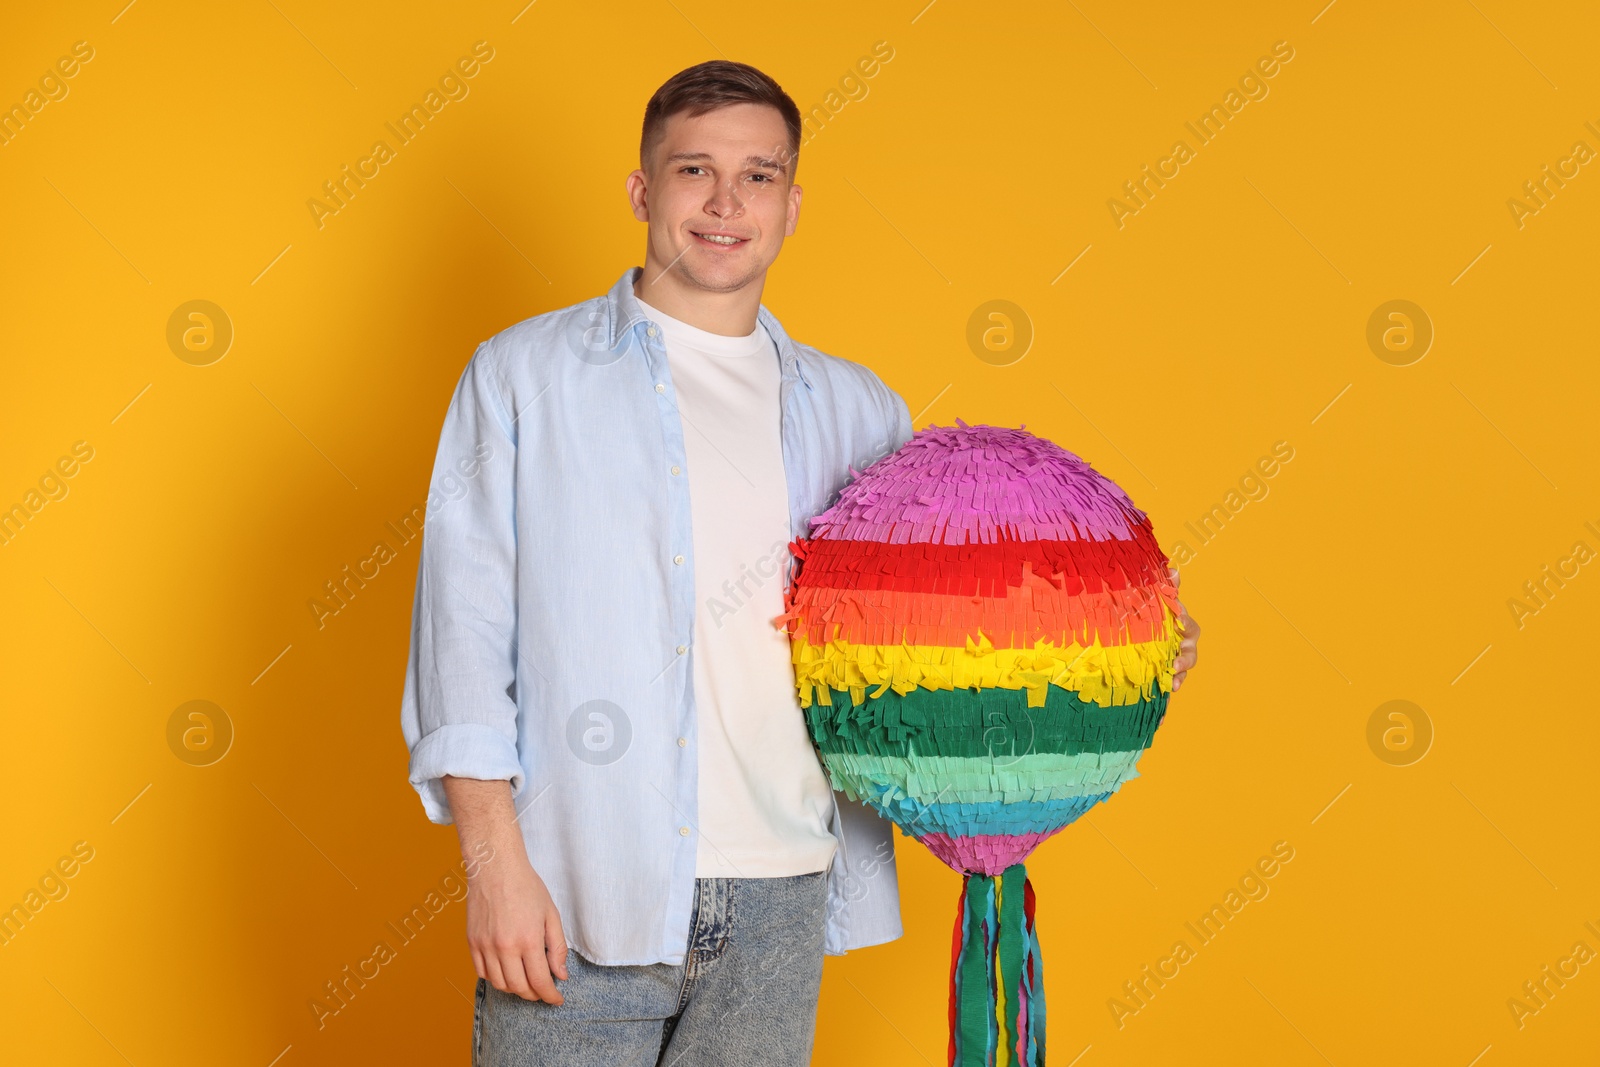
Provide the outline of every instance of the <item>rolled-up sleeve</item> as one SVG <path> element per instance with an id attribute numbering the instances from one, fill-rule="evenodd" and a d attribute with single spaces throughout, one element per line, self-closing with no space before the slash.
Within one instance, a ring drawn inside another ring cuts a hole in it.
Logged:
<path id="1" fill-rule="evenodd" d="M 418 791 L 429 819 L 440 824 L 453 822 L 440 780 L 441 776 L 510 781 L 514 797 L 523 789 L 524 775 L 518 749 L 516 686 L 517 585 L 516 554 L 516 432 L 487 344 L 479 347 L 462 373 L 446 412 L 430 483 L 414 601 L 409 657 L 402 706 L 402 729 L 409 752 L 409 780 Z"/>

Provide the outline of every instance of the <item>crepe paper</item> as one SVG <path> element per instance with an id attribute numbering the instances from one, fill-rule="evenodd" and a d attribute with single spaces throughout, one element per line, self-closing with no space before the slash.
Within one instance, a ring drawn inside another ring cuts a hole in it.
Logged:
<path id="1" fill-rule="evenodd" d="M 1004 1013 L 1002 1032 L 1012 1038 L 1005 1045 L 1008 1059 L 1015 1062 L 1017 1050 L 1015 1037 L 1018 1033 L 1022 965 L 1024 948 L 1023 944 L 1021 884 L 1026 869 L 1019 863 L 1005 867 L 1000 885 L 999 918 L 999 941 L 997 957 L 999 963 L 1001 1009 Z"/>
<path id="2" fill-rule="evenodd" d="M 993 879 L 986 876 L 967 876 L 964 885 L 964 900 L 966 935 L 959 964 L 961 986 L 959 993 L 957 1042 L 957 1064 L 991 1064 L 990 1029 L 994 999 L 993 977 L 991 965 L 993 950 L 991 938 L 992 928 L 987 919 L 993 892 Z M 982 1049 L 982 1059 L 970 1054 Z"/>
<path id="3" fill-rule="evenodd" d="M 964 646 L 898 645 L 853 645 L 841 640 L 818 646 L 799 636 L 791 639 L 791 655 L 803 708 L 814 698 L 831 699 L 825 690 L 848 689 L 855 704 L 891 689 L 904 694 L 919 686 L 926 689 L 1008 688 L 1028 690 L 1028 706 L 1043 706 L 1052 683 L 1102 707 L 1148 699 L 1157 686 L 1164 693 L 1172 692 L 1173 657 L 1168 653 L 1180 643 L 1175 633 L 1162 640 L 1106 648 L 1098 643 L 1060 647 L 1040 641 L 1031 649 L 995 649 L 986 636 L 967 638 Z"/>
<path id="4" fill-rule="evenodd" d="M 1025 834 L 952 836 L 945 834 L 924 834 L 918 840 L 942 862 L 953 869 L 993 876 L 1014 865 L 1020 865 L 1040 842 L 1063 829 L 1058 827 L 1045 832 Z"/>
<path id="5" fill-rule="evenodd" d="M 891 455 L 881 458 L 841 491 L 838 502 L 811 521 L 813 537 L 883 542 L 991 543 L 1002 530 L 1018 540 L 1083 540 L 1130 539 L 1133 525 L 1149 521 L 1115 484 L 1097 474 L 1084 460 L 1024 430 L 982 425 L 970 426 L 958 419 L 956 427 L 928 426 Z"/>
<path id="6" fill-rule="evenodd" d="M 807 637 L 813 645 L 840 638 L 854 644 L 913 644 L 960 645 L 981 633 L 997 648 L 1029 648 L 1041 639 L 1056 644 L 1087 645 L 1095 641 L 1107 646 L 1144 642 L 1163 637 L 1175 611 L 1151 590 L 1132 589 L 1071 592 L 1059 589 L 1033 574 L 1027 562 L 1028 575 L 1017 586 L 1006 586 L 995 579 L 996 595 L 968 592 L 979 580 L 941 582 L 941 588 L 930 590 L 824 587 L 801 589 L 789 611 L 812 620 Z"/>
<path id="7" fill-rule="evenodd" d="M 1049 690 L 1044 707 L 1028 707 L 1025 691 L 994 688 L 974 690 L 914 690 L 903 695 L 892 691 L 854 705 L 846 692 L 835 690 L 830 701 L 813 703 L 804 710 L 809 729 L 821 752 L 868 752 L 879 755 L 1018 755 L 1029 752 L 1059 752 L 1067 754 L 1150 748 L 1171 696 L 1157 692 L 1150 700 L 1104 708 L 1082 701 L 1076 694 L 1060 689 Z"/>
<path id="8" fill-rule="evenodd" d="M 941 582 L 972 578 L 983 583 L 974 595 L 1001 596 L 1007 587 L 1020 587 L 1027 572 L 1070 594 L 1126 590 L 1151 577 L 1143 572 L 1153 563 L 1149 549 L 1154 537 L 1146 520 L 1133 527 L 1131 541 L 1013 540 L 1003 538 L 997 542 L 957 545 L 926 543 L 886 544 L 868 540 L 811 540 L 806 558 L 815 586 L 931 592 L 959 592 L 963 590 L 936 588 Z"/>
<path id="9" fill-rule="evenodd" d="M 1046 1013 L 1034 891 L 1023 863 L 1033 850 L 1140 775 L 1136 767 L 1167 714 L 1180 639 L 1178 594 L 1148 517 L 1116 486 L 1079 457 L 1024 430 L 964 423 L 927 426 L 896 451 L 861 471 L 789 547 L 796 563 L 775 625 L 789 635 L 797 692 L 806 726 L 834 788 L 883 815 L 964 877 L 951 941 L 949 1067 L 1044 1067 Z"/>
<path id="10" fill-rule="evenodd" d="M 1116 788 L 1102 792 L 1044 801 L 925 803 L 896 793 L 893 786 L 885 785 L 880 791 L 866 794 L 868 804 L 898 824 L 909 827 L 908 836 L 919 837 L 924 834 L 938 832 L 954 835 L 973 834 L 1021 834 L 1046 832 L 1066 826 L 1112 795 Z M 1130 773 L 1128 780 L 1139 775 Z"/>
<path id="11" fill-rule="evenodd" d="M 1045 1062 L 1045 1032 L 1046 1008 L 1043 993 L 1043 977 L 1042 954 L 1035 926 L 1036 895 L 1030 880 L 1024 877 L 1024 922 L 1028 944 L 1025 957 L 1024 980 L 1027 1017 L 1025 1029 L 1026 1045 L 1018 1045 L 1025 1050 L 1027 1067 L 1041 1067 Z"/>
<path id="12" fill-rule="evenodd" d="M 959 804 L 998 801 L 1008 804 L 1065 799 L 1108 791 L 1137 775 L 1133 767 L 1143 751 L 1065 754 L 1035 753 L 1014 757 L 881 756 L 868 753 L 825 753 L 821 759 L 839 789 L 864 797 L 875 782 L 893 786 L 898 794 L 929 804 L 937 798 Z"/>
<path id="13" fill-rule="evenodd" d="M 950 1037 L 947 1062 L 953 1067 L 987 1065 L 998 1067 L 1043 1067 L 1045 1050 L 1041 952 L 1034 925 L 1035 895 L 1023 865 L 1016 863 L 996 876 L 969 874 L 964 877 L 952 939 L 951 992 L 949 1002 Z"/>

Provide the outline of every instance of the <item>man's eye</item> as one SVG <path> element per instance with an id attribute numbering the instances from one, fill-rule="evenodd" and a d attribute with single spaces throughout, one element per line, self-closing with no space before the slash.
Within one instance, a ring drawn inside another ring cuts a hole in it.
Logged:
<path id="1" fill-rule="evenodd" d="M 682 168 L 684 172 L 701 170 L 698 166 L 690 165 Z"/>

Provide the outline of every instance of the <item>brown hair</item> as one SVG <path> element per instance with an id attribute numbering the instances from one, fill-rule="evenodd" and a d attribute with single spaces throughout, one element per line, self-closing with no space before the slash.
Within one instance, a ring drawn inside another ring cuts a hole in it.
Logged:
<path id="1" fill-rule="evenodd" d="M 694 117 L 725 106 L 747 103 L 769 106 L 778 110 L 786 125 L 789 139 L 785 162 L 791 182 L 797 169 L 802 123 L 798 108 L 786 92 L 770 76 L 750 65 L 728 60 L 712 60 L 681 70 L 658 88 L 646 106 L 640 144 L 640 165 L 644 168 L 651 152 L 663 137 L 665 122 L 670 116 L 682 112 Z"/>

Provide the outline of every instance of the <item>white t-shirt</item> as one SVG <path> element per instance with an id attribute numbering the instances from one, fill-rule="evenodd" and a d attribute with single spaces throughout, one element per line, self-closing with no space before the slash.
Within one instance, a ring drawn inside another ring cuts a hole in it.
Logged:
<path id="1" fill-rule="evenodd" d="M 789 549 L 789 501 L 781 446 L 780 365 L 775 344 L 762 325 L 743 338 L 713 334 L 640 303 L 662 334 L 682 421 L 690 491 L 695 595 L 693 682 L 698 718 L 698 826 L 697 877 L 777 877 L 826 870 L 838 843 L 827 828 L 833 805 L 830 785 L 813 749 L 796 693 L 789 640 L 771 621 L 783 612 L 782 576 Z"/>

